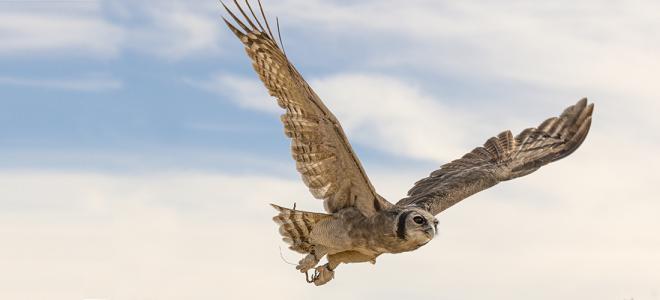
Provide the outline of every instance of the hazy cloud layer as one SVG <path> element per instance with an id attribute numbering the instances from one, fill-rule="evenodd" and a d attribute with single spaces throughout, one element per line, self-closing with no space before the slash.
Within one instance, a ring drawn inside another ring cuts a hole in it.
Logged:
<path id="1" fill-rule="evenodd" d="M 504 184 L 477 196 L 449 210 L 440 217 L 440 235 L 428 245 L 413 253 L 381 256 L 376 264 L 342 265 L 333 284 L 317 289 L 305 283 L 302 275 L 280 258 L 280 246 L 286 260 L 295 261 L 300 258 L 280 242 L 275 225 L 270 219 L 275 212 L 266 203 L 273 202 L 287 206 L 297 201 L 299 209 L 321 210 L 321 201 L 311 199 L 300 181 L 254 176 L 237 176 L 229 174 L 188 173 L 124 176 L 93 173 L 3 172 L 0 176 L 4 230 L 0 234 L 5 246 L 0 249 L 2 264 L 13 272 L 0 274 L 5 285 L 0 294 L 6 299 L 32 299 L 39 296 L 51 299 L 154 299 L 209 298 L 330 299 L 399 298 L 403 296 L 478 299 L 486 297 L 551 299 L 568 298 L 657 299 L 660 274 L 655 266 L 660 265 L 660 241 L 654 231 L 660 224 L 646 199 L 632 198 L 621 201 L 606 196 L 628 186 L 605 186 L 602 191 L 594 191 L 590 180 L 560 180 L 568 174 L 580 178 L 592 178 L 594 166 L 585 153 L 513 184 Z M 387 194 L 397 193 L 407 187 L 418 174 L 375 174 L 376 184 Z M 550 191 L 541 189 L 549 182 L 556 188 Z"/>

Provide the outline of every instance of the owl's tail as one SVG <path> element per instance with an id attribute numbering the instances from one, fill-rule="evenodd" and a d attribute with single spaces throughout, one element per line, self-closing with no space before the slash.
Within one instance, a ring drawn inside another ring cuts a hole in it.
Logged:
<path id="1" fill-rule="evenodd" d="M 289 209 L 272 204 L 271 205 L 280 213 L 272 219 L 279 225 L 279 232 L 283 237 L 283 241 L 290 244 L 290 249 L 301 253 L 310 253 L 313 249 L 313 245 L 310 241 L 309 236 L 315 224 L 322 220 L 331 217 L 331 215 L 320 213 L 315 213 Z"/>

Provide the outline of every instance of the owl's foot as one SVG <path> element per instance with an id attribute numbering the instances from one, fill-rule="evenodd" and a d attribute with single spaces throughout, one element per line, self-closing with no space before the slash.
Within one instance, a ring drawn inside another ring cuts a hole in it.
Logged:
<path id="1" fill-rule="evenodd" d="M 301 273 L 307 273 L 309 269 L 313 268 L 318 263 L 320 259 L 314 254 L 316 253 L 311 253 L 309 254 L 299 261 L 299 263 L 296 267 L 296 269 L 300 270 Z"/>
<path id="2" fill-rule="evenodd" d="M 296 267 L 302 273 L 306 273 L 317 265 L 322 257 L 324 257 L 327 253 L 325 246 L 315 245 L 313 249 L 302 259 L 301 259 Z"/>
<path id="3" fill-rule="evenodd" d="M 306 275 L 306 279 L 308 283 L 313 283 L 317 286 L 323 285 L 324 284 L 328 282 L 334 278 L 334 271 L 330 269 L 329 264 L 324 264 L 326 265 L 320 266 L 315 268 L 315 272 L 311 279 L 311 281 L 307 276 L 307 272 Z"/>

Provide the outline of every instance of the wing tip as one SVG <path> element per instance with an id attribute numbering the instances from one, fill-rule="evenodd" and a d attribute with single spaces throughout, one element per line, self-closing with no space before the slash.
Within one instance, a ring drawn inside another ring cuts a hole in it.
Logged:
<path id="1" fill-rule="evenodd" d="M 275 48 L 283 49 L 280 36 L 280 44 L 278 44 L 273 34 L 269 24 L 268 20 L 260 0 L 258 2 L 262 20 L 265 24 L 265 28 L 261 23 L 251 6 L 248 0 L 244 1 L 252 17 L 249 16 L 237 0 L 231 0 L 235 5 L 240 15 L 244 17 L 244 21 L 235 13 L 221 0 L 219 1 L 234 22 L 235 23 L 229 22 L 224 16 L 223 19 L 230 28 L 233 33 L 245 44 L 248 42 L 242 38 L 251 34 L 257 35 L 269 40 L 274 44 Z M 287 57 L 283 50 L 281 50 L 285 57 Z M 240 30 L 236 27 L 240 27 L 243 31 Z M 280 34 L 278 28 L 278 36 Z"/>
<path id="2" fill-rule="evenodd" d="M 246 33 L 251 31 L 251 29 L 239 18 L 234 14 L 232 10 L 227 7 L 224 2 L 220 0 L 221 5 L 224 7 L 227 12 L 236 23 L 239 26 L 243 29 Z M 242 12 L 242 10 L 238 3 L 234 0 L 234 2 L 241 12 Z M 233 24 L 229 26 L 234 28 L 232 29 L 236 34 L 234 25 Z M 249 18 L 248 17 L 248 22 L 250 22 Z"/>
<path id="3" fill-rule="evenodd" d="M 591 116 L 594 110 L 595 106 L 595 105 L 593 102 L 591 103 L 587 106 L 587 108 L 589 116 Z"/>
<path id="4" fill-rule="evenodd" d="M 579 107 L 581 111 L 582 110 L 588 111 L 588 115 L 591 115 L 595 106 L 595 105 L 592 101 L 591 103 L 589 102 L 587 97 L 583 97 L 573 106 L 575 107 Z"/>

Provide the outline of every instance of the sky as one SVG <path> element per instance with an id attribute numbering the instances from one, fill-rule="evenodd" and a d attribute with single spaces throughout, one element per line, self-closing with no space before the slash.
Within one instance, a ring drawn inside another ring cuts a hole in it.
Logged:
<path id="1" fill-rule="evenodd" d="M 410 298 L 451 299 L 660 299 L 660 203 L 656 194 L 660 164 L 659 79 L 660 75 L 660 1 L 518 1 L 262 0 L 269 17 L 278 17 L 288 57 L 339 119 L 378 192 L 393 203 L 402 198 L 415 181 L 509 128 L 515 133 L 558 114 L 584 96 L 596 105 L 590 134 L 577 152 L 528 176 L 498 185 L 466 200 L 439 215 L 439 236 L 416 252 L 380 256 L 376 264 L 341 265 L 333 281 L 322 287 L 309 286 L 290 263 L 302 257 L 286 249 L 271 218 L 275 213 L 268 203 L 321 212 L 323 203 L 312 198 L 296 172 L 278 115 L 282 113 L 255 75 L 241 45 L 220 20 L 225 14 L 216 0 L 179 1 L 25 0 L 0 2 L 0 268 L 0 298 L 16 300 L 139 299 L 393 299 Z"/>

